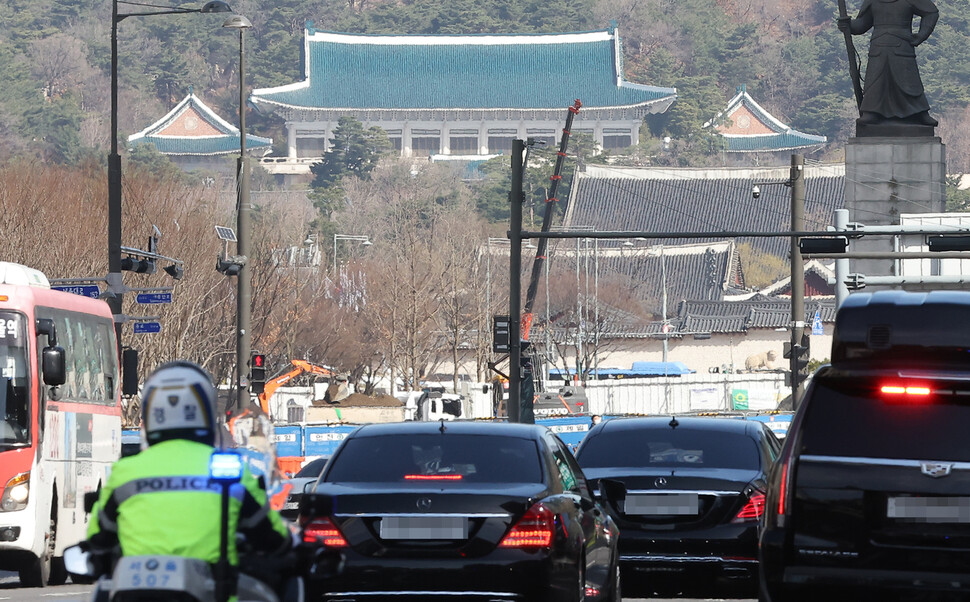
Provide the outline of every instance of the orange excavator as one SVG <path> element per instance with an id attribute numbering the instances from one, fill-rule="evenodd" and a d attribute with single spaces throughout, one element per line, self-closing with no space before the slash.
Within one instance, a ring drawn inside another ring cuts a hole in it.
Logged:
<path id="1" fill-rule="evenodd" d="M 302 374 L 307 373 L 328 377 L 334 377 L 338 375 L 332 369 L 316 365 L 306 361 L 293 359 L 291 363 L 295 368 L 270 380 L 265 383 L 263 392 L 258 395 L 259 404 L 262 410 L 265 414 L 269 415 L 269 401 L 273 394 L 277 389 L 296 377 Z"/>

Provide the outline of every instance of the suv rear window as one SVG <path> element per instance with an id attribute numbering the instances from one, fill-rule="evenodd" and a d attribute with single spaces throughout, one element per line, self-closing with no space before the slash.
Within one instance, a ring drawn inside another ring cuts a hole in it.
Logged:
<path id="1" fill-rule="evenodd" d="M 900 459 L 970 461 L 970 447 L 965 444 L 970 417 L 970 383 L 927 381 L 918 383 L 897 379 L 831 379 L 817 382 L 807 406 L 802 431 L 802 454 Z M 917 387 L 909 393 L 894 391 L 908 387 Z M 885 386 L 892 392 L 882 392 Z"/>
<path id="2" fill-rule="evenodd" d="M 431 481 L 441 483 L 543 483 L 538 451 L 534 440 L 511 437 L 510 436 L 453 435 L 392 435 L 376 437 L 356 437 L 348 439 L 334 458 L 324 480 L 328 482 L 364 482 L 387 483 Z"/>
<path id="3" fill-rule="evenodd" d="M 759 452 L 755 440 L 744 434 L 706 429 L 690 430 L 684 428 L 674 429 L 665 427 L 659 428 L 620 430 L 612 432 L 603 431 L 600 435 L 587 439 L 577 453 L 577 459 L 583 469 L 603 467 L 702 467 L 756 469 L 760 468 Z"/>

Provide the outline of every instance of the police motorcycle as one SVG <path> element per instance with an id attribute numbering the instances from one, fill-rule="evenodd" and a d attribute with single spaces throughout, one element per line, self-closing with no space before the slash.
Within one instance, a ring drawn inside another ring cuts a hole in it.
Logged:
<path id="1" fill-rule="evenodd" d="M 297 574 L 275 589 L 268 582 L 246 574 L 245 559 L 241 556 L 242 571 L 237 571 L 231 567 L 228 554 L 230 487 L 242 479 L 243 462 L 238 453 L 218 449 L 210 459 L 210 481 L 221 487 L 220 559 L 214 566 L 200 559 L 161 555 L 117 557 L 111 554 L 93 550 L 87 541 L 66 549 L 64 555 L 66 570 L 76 582 L 91 582 L 97 579 L 90 602 L 227 602 L 234 595 L 239 602 L 303 602 L 305 597 L 303 576 L 312 579 L 323 579 L 338 574 L 342 568 L 343 558 L 341 553 L 319 547 L 297 551 L 274 561 L 267 558 L 253 558 L 253 565 L 263 564 L 264 573 L 276 570 L 276 576 L 297 569 Z M 86 496 L 85 506 L 94 506 L 96 495 Z"/>

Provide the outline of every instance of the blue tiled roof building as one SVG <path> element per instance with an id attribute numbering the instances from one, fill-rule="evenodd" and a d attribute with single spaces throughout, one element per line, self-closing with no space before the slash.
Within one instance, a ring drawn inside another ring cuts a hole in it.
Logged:
<path id="1" fill-rule="evenodd" d="M 289 158 L 318 157 L 325 149 L 340 117 L 350 115 L 369 126 L 381 126 L 405 156 L 461 155 L 468 156 L 498 154 L 510 149 L 512 138 L 534 138 L 556 143 L 568 110 L 578 98 L 582 107 L 574 123 L 574 131 L 591 134 L 607 149 L 635 145 L 643 116 L 665 111 L 676 98 L 676 89 L 630 83 L 623 78 L 620 42 L 616 29 L 577 33 L 521 35 L 376 35 L 318 32 L 308 22 L 304 40 L 305 79 L 296 83 L 252 91 L 251 103 L 261 110 L 276 112 L 286 119 Z"/>

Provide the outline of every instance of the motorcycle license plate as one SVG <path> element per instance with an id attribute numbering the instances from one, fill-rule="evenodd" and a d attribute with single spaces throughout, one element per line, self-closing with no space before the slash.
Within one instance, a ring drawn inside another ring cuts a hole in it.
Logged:
<path id="1" fill-rule="evenodd" d="M 173 590 L 184 591 L 187 580 L 187 572 L 191 570 L 187 559 L 168 557 L 138 556 L 122 558 L 116 566 L 113 576 L 113 591 L 140 589 Z"/>

